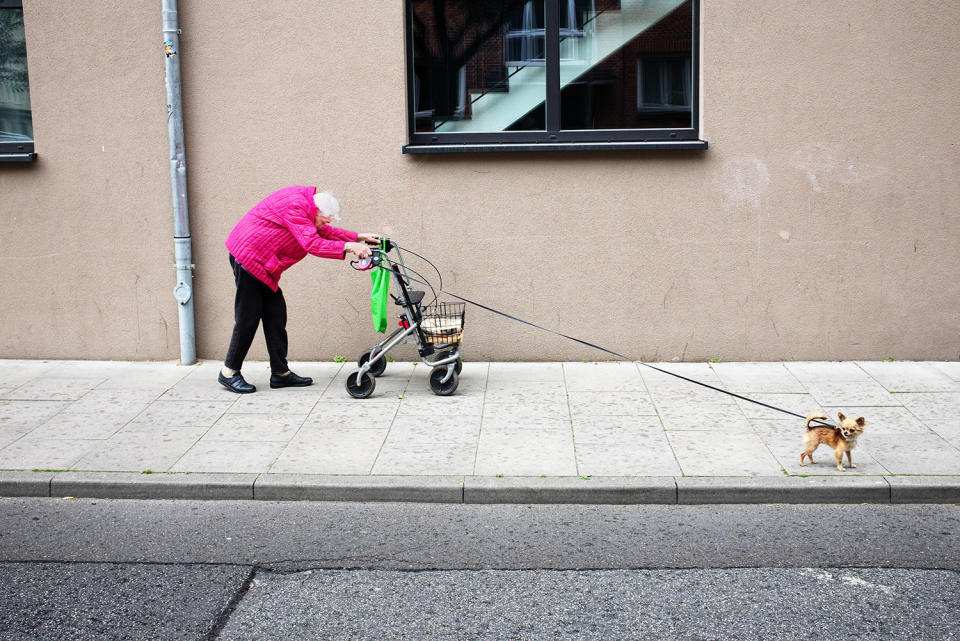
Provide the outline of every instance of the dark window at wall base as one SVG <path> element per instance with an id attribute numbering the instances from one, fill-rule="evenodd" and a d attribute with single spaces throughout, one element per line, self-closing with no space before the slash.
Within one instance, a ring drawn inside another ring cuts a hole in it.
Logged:
<path id="1" fill-rule="evenodd" d="M 22 5 L 20 0 L 0 0 L 0 162 L 21 162 L 30 161 L 35 158 L 27 66 L 26 49 Z"/>
<path id="2" fill-rule="evenodd" d="M 462 144 L 474 149 L 478 146 L 583 143 L 675 141 L 698 141 L 697 84 L 698 0 L 489 0 L 467 4 L 453 0 L 408 0 L 408 55 L 410 147 L 422 148 Z"/>

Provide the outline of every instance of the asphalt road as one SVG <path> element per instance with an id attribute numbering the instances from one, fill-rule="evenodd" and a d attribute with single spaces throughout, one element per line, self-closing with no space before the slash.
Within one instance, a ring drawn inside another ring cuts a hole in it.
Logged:
<path id="1" fill-rule="evenodd" d="M 0 499 L 0 638 L 7 639 L 745 639 L 960 639 L 960 506 L 504 506 L 18 499 Z"/>

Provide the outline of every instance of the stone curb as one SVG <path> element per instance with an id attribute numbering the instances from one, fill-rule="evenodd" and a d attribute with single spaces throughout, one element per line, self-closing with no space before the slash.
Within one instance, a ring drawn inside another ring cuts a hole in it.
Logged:
<path id="1" fill-rule="evenodd" d="M 618 477 L 594 477 L 587 479 L 576 477 L 465 477 L 463 502 L 474 504 L 513 504 L 522 503 L 559 504 L 677 504 L 677 483 L 673 477 L 648 477 L 644 478 Z"/>
<path id="2" fill-rule="evenodd" d="M 0 471 L 0 497 L 75 497 L 117 499 L 144 499 L 301 501 L 400 502 L 492 504 L 749 504 L 772 503 L 794 504 L 827 503 L 960 503 L 960 476 L 933 476 L 705 477 L 547 477 L 403 476 L 350 476 L 270 474 L 142 474 L 131 472 L 46 472 Z"/>
<path id="3" fill-rule="evenodd" d="M 55 473 L 51 472 L 32 472 L 2 471 L 0 475 L 0 496 L 11 497 L 27 497 L 50 496 L 50 486 Z"/>
<path id="4" fill-rule="evenodd" d="M 463 476 L 346 476 L 278 474 L 261 474 L 255 483 L 253 497 L 258 500 L 277 501 L 293 500 L 320 501 L 372 502 L 462 503 L 463 498 Z"/>
<path id="5" fill-rule="evenodd" d="M 130 472 L 65 472 L 54 475 L 50 487 L 50 497 L 68 496 L 94 498 L 133 499 L 239 500 L 253 499 L 253 487 L 257 474 L 212 474 L 202 473 L 180 474 L 145 474 Z"/>
<path id="6" fill-rule="evenodd" d="M 891 487 L 891 503 L 960 503 L 960 476 L 903 476 L 901 477 L 886 477 Z"/>
<path id="7" fill-rule="evenodd" d="M 677 479 L 678 504 L 782 503 L 792 504 L 807 503 L 891 503 L 890 485 L 884 477 L 848 477 L 818 476 L 814 477 L 730 477 L 686 477 Z"/>

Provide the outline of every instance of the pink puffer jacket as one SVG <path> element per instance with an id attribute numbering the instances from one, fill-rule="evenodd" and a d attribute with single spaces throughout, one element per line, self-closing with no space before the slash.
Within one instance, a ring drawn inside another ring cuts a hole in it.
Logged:
<path id="1" fill-rule="evenodd" d="M 269 195 L 249 211 L 232 230 L 226 242 L 227 249 L 247 271 L 276 292 L 281 273 L 305 257 L 308 253 L 319 257 L 343 260 L 345 254 L 344 242 L 357 242 L 357 233 L 326 225 L 317 230 L 315 221 L 318 211 L 313 198 L 317 187 L 307 186 L 291 186 L 279 190 Z"/>

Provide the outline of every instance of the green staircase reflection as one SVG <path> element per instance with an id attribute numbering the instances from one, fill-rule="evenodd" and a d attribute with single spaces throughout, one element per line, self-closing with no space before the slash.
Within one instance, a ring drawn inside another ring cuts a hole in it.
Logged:
<path id="1" fill-rule="evenodd" d="M 563 59 L 560 68 L 560 83 L 561 89 L 588 71 L 624 45 L 657 23 L 682 4 L 686 0 L 620 0 L 620 11 L 608 10 L 596 15 L 583 37 L 577 38 L 577 59 Z M 504 130 L 545 101 L 546 68 L 542 66 L 507 67 L 510 75 L 508 92 L 475 93 L 470 96 L 472 116 L 469 120 L 448 121 L 437 125 L 436 132 L 487 132 Z"/>

